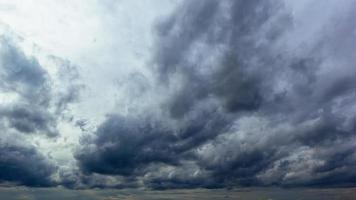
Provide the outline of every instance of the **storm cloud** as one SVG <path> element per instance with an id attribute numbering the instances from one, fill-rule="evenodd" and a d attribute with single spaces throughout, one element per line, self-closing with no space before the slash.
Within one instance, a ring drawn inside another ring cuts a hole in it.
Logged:
<path id="1" fill-rule="evenodd" d="M 353 79 L 356 69 L 354 65 L 355 40 L 352 34 L 356 27 L 351 22 L 354 17 L 351 8 L 344 13 L 326 19 L 313 36 L 311 43 L 297 38 L 303 26 L 299 21 L 302 16 L 294 15 L 284 1 L 218 1 L 185 1 L 168 19 L 163 20 L 157 25 L 156 52 L 153 59 L 155 83 L 159 89 L 152 89 L 145 91 L 151 95 L 158 95 L 159 106 L 152 105 L 158 112 L 139 113 L 134 117 L 115 114 L 108 116 L 95 132 L 93 136 L 82 141 L 83 147 L 76 154 L 81 167 L 85 172 L 128 177 L 149 187 L 162 189 L 169 188 L 256 186 L 268 185 L 291 186 L 354 185 L 356 181 L 353 168 L 356 164 L 355 139 L 355 97 L 356 83 Z M 338 20 L 337 28 L 333 28 Z"/>
<path id="2" fill-rule="evenodd" d="M 0 90 L 1 94 L 0 115 L 0 125 L 1 129 L 0 140 L 0 184 L 23 185 L 39 187 L 56 185 L 51 176 L 55 173 L 56 169 L 54 162 L 49 159 L 39 151 L 30 139 L 32 135 L 40 137 L 54 138 L 59 135 L 57 124 L 59 119 L 63 117 L 62 113 L 65 109 L 61 108 L 62 112 L 56 112 L 60 104 L 66 105 L 75 99 L 75 98 L 62 100 L 68 92 L 58 92 L 53 89 L 51 77 L 47 71 L 39 62 L 35 57 L 26 56 L 24 52 L 16 43 L 12 36 L 5 35 L 0 38 Z M 62 91 L 67 91 L 66 87 L 62 87 Z M 51 96 L 56 94 L 56 97 Z"/>
<path id="3" fill-rule="evenodd" d="M 55 166 L 51 163 L 33 147 L 30 146 L 28 147 L 20 145 L 8 144 L 1 141 L 0 166 L 0 179 L 1 183 L 6 183 L 9 185 L 25 185 L 35 187 L 44 187 L 53 186 L 54 184 L 50 177 L 55 171 Z"/>
<path id="4" fill-rule="evenodd" d="M 354 76 L 356 72 L 355 3 L 347 0 L 322 2 L 314 1 L 293 2 L 282 0 L 185 0 L 176 5 L 172 13 L 162 15 L 154 21 L 149 11 L 142 17 L 138 11 L 136 17 L 124 12 L 124 7 L 147 10 L 151 3 L 131 3 L 107 1 L 102 5 L 91 2 L 82 11 L 91 13 L 83 19 L 81 12 L 73 16 L 71 12 L 60 13 L 57 26 L 63 26 L 62 16 L 72 16 L 75 20 L 68 20 L 68 40 L 47 44 L 50 50 L 87 65 L 77 66 L 68 60 L 52 55 L 30 54 L 12 37 L 5 36 L 0 39 L 0 139 L 0 182 L 8 185 L 49 186 L 61 185 L 70 188 L 141 188 L 160 189 L 183 188 L 229 188 L 250 186 L 313 187 L 356 186 L 356 80 Z M 84 30 L 69 35 L 77 20 Z M 81 6 L 65 3 L 70 11 Z M 76 45 L 77 49 L 85 49 L 85 53 L 74 55 L 78 50 L 71 48 Z M 83 76 L 85 84 L 78 81 Z M 82 23 L 84 19 L 91 23 Z"/>

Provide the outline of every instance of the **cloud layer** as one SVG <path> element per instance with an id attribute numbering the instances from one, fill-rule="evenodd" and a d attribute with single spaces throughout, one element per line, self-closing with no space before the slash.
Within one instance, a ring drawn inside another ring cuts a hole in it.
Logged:
<path id="1" fill-rule="evenodd" d="M 245 1 L 235 0 L 199 0 L 185 1 L 176 8 L 175 12 L 156 23 L 154 27 L 155 40 L 153 44 L 153 52 L 146 66 L 128 74 L 127 78 L 115 85 L 118 89 L 109 97 L 95 97 L 101 106 L 107 103 L 105 99 L 114 99 L 118 106 L 102 120 L 90 126 L 90 120 L 83 119 L 80 111 L 73 112 L 67 107 L 76 100 L 82 87 L 76 81 L 78 75 L 74 66 L 58 57 L 49 57 L 60 70 L 54 73 L 35 58 L 27 55 L 9 39 L 2 38 L 0 50 L 0 91 L 5 100 L 0 103 L 0 125 L 3 130 L 0 139 L 0 181 L 35 186 L 63 185 L 71 188 L 104 187 L 143 187 L 157 189 L 182 188 L 226 188 L 244 186 L 354 186 L 356 182 L 356 136 L 356 78 L 355 58 L 356 46 L 353 3 L 345 0 L 339 2 L 331 1 L 325 4 L 325 8 L 336 8 L 330 13 L 328 9 L 316 11 L 322 4 L 313 1 L 295 4 L 286 1 L 258 0 Z M 72 152 L 75 162 L 74 166 L 61 166 L 47 155 L 42 154 L 31 141 L 31 137 L 40 137 L 54 140 L 61 137 L 63 129 L 57 127 L 67 121 L 74 130 L 80 128 L 81 133 L 79 142 Z M 75 104 L 84 104 L 86 99 L 81 98 Z M 97 108 L 92 108 L 84 112 L 95 113 Z M 21 143 L 14 135 L 26 139 Z M 123 80 L 123 75 L 118 73 L 119 79 Z"/>
<path id="2" fill-rule="evenodd" d="M 355 82 L 352 77 L 356 70 L 353 64 L 354 46 L 345 52 L 335 55 L 335 45 L 342 43 L 349 44 L 354 42 L 353 36 L 345 32 L 343 38 L 339 37 L 347 26 L 348 31 L 352 29 L 347 19 L 352 19 L 352 13 L 336 16 L 336 20 L 344 20 L 335 31 L 329 24 L 317 33 L 320 37 L 315 39 L 309 45 L 303 41 L 292 41 L 300 29 L 292 14 L 281 1 L 210 1 L 186 2 L 178 8 L 177 12 L 159 24 L 156 46 L 157 50 L 153 60 L 157 87 L 147 95 L 156 95 L 156 100 L 160 101 L 157 113 L 147 112 L 134 117 L 130 116 L 110 115 L 95 132 L 93 137 L 83 141 L 83 149 L 78 152 L 77 157 L 81 167 L 86 173 L 97 173 L 107 175 L 120 175 L 153 188 L 226 187 L 260 185 L 304 186 L 309 185 L 354 185 L 356 180 L 355 174 L 352 169 L 355 164 L 355 104 Z"/>

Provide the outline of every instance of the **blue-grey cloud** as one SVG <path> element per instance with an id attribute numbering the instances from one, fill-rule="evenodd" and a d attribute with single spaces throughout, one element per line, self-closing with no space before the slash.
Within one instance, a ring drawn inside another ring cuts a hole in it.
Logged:
<path id="1" fill-rule="evenodd" d="M 284 5 L 283 1 L 222 1 L 208 0 L 183 3 L 177 11 L 157 26 L 157 52 L 153 58 L 154 70 L 159 87 L 165 88 L 167 97 L 159 106 L 160 114 L 154 115 L 131 117 L 111 115 L 101 124 L 92 137 L 83 139 L 81 148 L 77 153 L 77 158 L 83 171 L 89 174 L 94 173 L 127 177 L 152 188 L 226 187 L 260 185 L 300 186 L 313 185 L 356 185 L 355 174 L 351 167 L 356 164 L 355 155 L 355 124 L 354 105 L 356 84 L 351 75 L 356 71 L 352 64 L 354 60 L 352 54 L 355 50 L 354 45 L 348 45 L 344 48 L 338 44 L 351 44 L 354 40 L 352 34 L 343 29 L 356 30 L 348 21 L 354 18 L 351 10 L 342 14 L 338 19 L 342 20 L 337 31 L 332 29 L 333 23 L 327 24 L 325 29 L 310 45 L 296 44 L 297 48 L 288 48 L 289 38 L 298 37 L 296 33 L 302 28 L 295 25 L 295 17 Z M 343 52 L 335 56 L 335 47 L 341 48 Z"/>
<path id="2" fill-rule="evenodd" d="M 39 186 L 61 185 L 72 188 L 101 187 L 144 187 L 156 189 L 179 188 L 226 188 L 244 186 L 356 186 L 356 173 L 353 169 L 356 164 L 356 105 L 355 52 L 355 7 L 327 2 L 327 6 L 338 5 L 344 9 L 329 12 L 317 9 L 319 13 L 312 13 L 306 8 L 292 8 L 298 4 L 282 0 L 201 0 L 182 2 L 173 13 L 155 24 L 155 37 L 151 59 L 146 69 L 118 81 L 125 88 L 103 99 L 114 99 L 118 109 L 111 112 L 97 125 L 84 117 L 77 119 L 70 112 L 70 104 L 78 100 L 82 86 L 77 81 L 80 73 L 69 61 L 53 56 L 46 57 L 59 69 L 51 69 L 38 59 L 28 55 L 9 37 L 1 37 L 0 42 L 0 139 L 0 183 Z M 57 168 L 48 155 L 43 155 L 33 138 L 57 139 L 60 135 L 59 126 L 65 119 L 84 133 L 75 151 L 73 163 Z M 315 2 L 303 2 L 311 8 L 322 3 Z M 97 108 L 83 111 L 95 116 Z M 91 91 L 87 98 L 94 98 L 97 91 Z M 116 9 L 105 9 L 106 12 L 112 12 Z M 53 72 L 59 77 L 53 80 Z M 101 104 L 101 97 L 96 97 Z"/>
<path id="3" fill-rule="evenodd" d="M 32 146 L 24 146 L 11 144 L 7 144 L 1 141 L 0 146 L 0 182 L 5 182 L 16 185 L 25 185 L 35 187 L 46 187 L 54 185 L 54 184 L 50 177 L 55 170 L 55 166 L 52 164 Z"/>
<path id="4" fill-rule="evenodd" d="M 59 93 L 54 89 L 53 82 L 48 72 L 45 67 L 41 65 L 35 57 L 27 56 L 21 48 L 16 43 L 11 36 L 1 36 L 0 41 L 0 91 L 1 95 L 0 108 L 0 125 L 1 129 L 0 138 L 0 183 L 40 187 L 56 185 L 53 176 L 57 169 L 54 162 L 52 161 L 38 149 L 28 137 L 34 136 L 43 137 L 50 139 L 54 139 L 60 135 L 57 126 L 68 104 L 74 101 L 80 88 L 78 84 L 65 83 L 72 87 L 67 87 L 64 83 Z M 70 77 L 71 68 L 59 68 L 60 72 L 65 73 L 61 78 Z"/>

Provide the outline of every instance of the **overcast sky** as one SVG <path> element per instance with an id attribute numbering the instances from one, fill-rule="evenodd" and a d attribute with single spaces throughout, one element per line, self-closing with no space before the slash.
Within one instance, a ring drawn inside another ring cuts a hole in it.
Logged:
<path id="1" fill-rule="evenodd" d="M 106 188 L 139 188 L 160 189 L 183 188 L 225 188 L 251 186 L 355 186 L 356 180 L 356 2 L 351 0 L 304 0 L 298 1 L 276 0 L 134 0 L 65 0 L 59 1 L 37 0 L 0 0 L 0 185 L 12 186 L 49 187 L 62 186 L 75 189 L 99 187 Z"/>

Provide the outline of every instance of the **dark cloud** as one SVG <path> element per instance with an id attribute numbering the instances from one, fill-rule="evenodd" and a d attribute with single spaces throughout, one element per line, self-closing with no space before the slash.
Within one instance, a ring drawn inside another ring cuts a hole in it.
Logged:
<path id="1" fill-rule="evenodd" d="M 13 183 L 19 185 L 24 185 L 36 187 L 45 187 L 52 186 L 53 183 L 50 177 L 54 171 L 55 167 L 49 163 L 49 161 L 36 150 L 35 147 L 29 147 L 18 145 L 9 144 L 1 142 L 0 145 L 0 182 L 8 182 Z"/>
<path id="2" fill-rule="evenodd" d="M 157 108 L 152 106 L 156 112 L 147 112 L 131 113 L 127 116 L 117 114 L 109 115 L 91 137 L 82 138 L 81 146 L 76 155 L 80 168 L 86 175 L 95 174 L 120 176 L 132 180 L 140 185 L 157 189 L 203 187 L 266 186 L 270 185 L 289 186 L 356 185 L 355 174 L 351 167 L 356 164 L 355 149 L 355 82 L 350 74 L 356 73 L 352 63 L 356 60 L 349 51 L 354 52 L 353 47 L 348 46 L 349 50 L 341 55 L 334 54 L 335 40 L 345 44 L 352 40 L 352 35 L 344 33 L 344 37 L 338 38 L 339 32 L 318 33 L 321 37 L 309 45 L 302 42 L 290 47 L 291 40 L 303 27 L 296 26 L 293 16 L 281 1 L 256 0 L 250 1 L 209 1 L 187 1 L 183 3 L 173 15 L 158 25 L 157 48 L 154 60 L 158 88 L 164 88 L 165 93 L 156 94 L 153 90 L 151 95 L 165 96 Z M 346 21 L 337 25 L 349 29 L 350 24 Z M 345 14 L 346 17 L 353 18 L 352 14 Z M 332 42 L 323 40 L 330 37 Z"/>
<path id="3" fill-rule="evenodd" d="M 69 103 L 73 102 L 78 98 L 81 85 L 77 83 L 78 75 L 75 68 L 68 62 L 52 56 L 52 59 L 59 68 L 59 78 L 62 84 L 59 89 L 54 89 L 53 81 L 44 67 L 40 65 L 36 58 L 26 56 L 22 50 L 12 41 L 10 37 L 2 37 L 0 49 L 0 74 L 1 78 L 0 85 L 0 91 L 4 94 L 4 98 L 9 98 L 14 97 L 14 101 L 0 105 L 0 119 L 8 123 L 9 128 L 13 128 L 22 133 L 38 133 L 45 134 L 49 136 L 54 136 L 58 135 L 57 126 L 58 119 L 65 110 Z"/>
<path id="4" fill-rule="evenodd" d="M 26 104 L 20 105 L 14 105 L 9 108 L 3 108 L 0 112 L 0 118 L 6 119 L 9 124 L 9 127 L 13 128 L 20 132 L 25 133 L 34 133 L 38 132 L 41 133 L 45 133 L 49 136 L 55 136 L 58 134 L 56 128 L 56 122 L 53 116 L 45 109 L 39 106 Z"/>
<path id="5" fill-rule="evenodd" d="M 32 102 L 39 105 L 47 106 L 50 100 L 49 91 L 50 89 L 48 83 L 48 74 L 41 66 L 35 58 L 29 58 L 19 49 L 15 45 L 9 38 L 3 37 L 1 39 L 1 49 L 0 53 L 1 61 L 1 89 L 6 92 L 7 91 L 12 91 L 17 93 L 24 99 Z"/>
<path id="6" fill-rule="evenodd" d="M 38 131 L 48 135 L 56 135 L 54 117 L 52 117 L 48 111 L 49 105 L 51 98 L 48 75 L 35 58 L 27 58 L 23 52 L 17 48 L 10 39 L 2 38 L 1 41 L 1 69 L 1 91 L 5 93 L 5 95 L 16 95 L 17 100 L 7 105 L 1 105 L 1 111 L 0 118 L 8 122 L 10 127 L 24 133 L 33 133 Z"/>
<path id="7" fill-rule="evenodd" d="M 76 155 L 84 172 L 92 172 L 104 174 L 120 175 L 129 176 L 144 173 L 146 167 L 152 164 L 159 164 L 182 165 L 181 161 L 192 159 L 192 150 L 204 142 L 213 138 L 227 125 L 224 119 L 220 119 L 219 113 L 213 112 L 209 113 L 205 112 L 193 117 L 189 119 L 185 126 L 178 129 L 173 129 L 162 122 L 146 118 L 136 118 L 124 117 L 116 115 L 109 116 L 105 122 L 98 128 L 93 138 L 82 139 L 83 149 Z M 211 116 L 205 121 L 201 121 L 202 115 L 207 116 Z"/>
<path id="8" fill-rule="evenodd" d="M 166 154 L 163 149 L 169 148 L 169 143 L 164 141 L 173 139 L 164 137 L 169 134 L 164 134 L 164 130 L 160 130 L 161 128 L 154 124 L 147 123 L 143 120 L 130 119 L 118 116 L 110 116 L 108 120 L 99 127 L 97 131 L 97 137 L 91 141 L 84 141 L 96 144 L 95 149 L 85 149 L 82 153 L 77 156 L 80 161 L 85 171 L 107 174 L 113 174 L 130 175 L 140 168 L 141 165 L 145 166 L 151 162 L 164 160 L 168 163 L 172 155 Z M 92 151 L 92 154 L 87 154 L 88 151 Z"/>
<path id="9" fill-rule="evenodd" d="M 76 77 L 68 73 L 74 70 L 69 69 L 70 65 L 66 64 L 67 68 L 59 67 L 59 72 L 64 73 L 58 79 L 64 81 L 60 89 L 55 88 L 53 77 L 50 76 L 45 67 L 41 65 L 37 59 L 33 57 L 25 55 L 21 48 L 12 40 L 10 36 L 1 36 L 0 41 L 0 124 L 1 129 L 0 138 L 0 182 L 5 183 L 38 187 L 51 186 L 56 185 L 53 176 L 57 169 L 51 161 L 37 149 L 39 147 L 30 145 L 35 142 L 28 138 L 35 134 L 39 137 L 44 137 L 48 139 L 56 137 L 60 134 L 57 128 L 57 124 L 62 117 L 67 105 L 76 99 L 79 88 L 76 84 L 71 85 L 71 83 L 64 80 L 68 76 L 74 82 Z"/>

